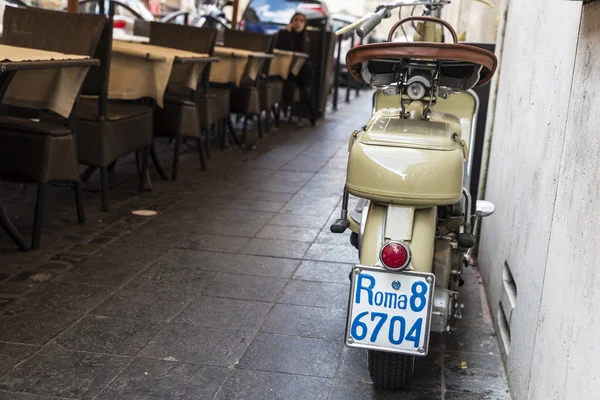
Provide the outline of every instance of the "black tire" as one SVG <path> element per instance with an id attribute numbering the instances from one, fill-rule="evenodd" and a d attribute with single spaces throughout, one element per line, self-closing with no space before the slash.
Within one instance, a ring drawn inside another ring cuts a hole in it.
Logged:
<path id="1" fill-rule="evenodd" d="M 414 370 L 414 365 L 415 357 L 399 354 L 369 350 L 368 355 L 368 365 L 370 376 L 374 384 L 379 387 L 392 390 L 404 388 L 410 383 Z"/>

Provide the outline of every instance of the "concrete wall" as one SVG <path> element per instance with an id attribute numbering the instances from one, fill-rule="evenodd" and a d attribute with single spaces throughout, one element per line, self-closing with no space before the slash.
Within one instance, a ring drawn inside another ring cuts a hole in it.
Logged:
<path id="1" fill-rule="evenodd" d="M 490 130 L 490 155 L 485 197 L 497 205 L 497 213 L 484 222 L 479 249 L 480 262 L 496 322 L 501 329 L 505 317 L 511 336 L 501 334 L 501 343 L 506 345 L 506 364 L 513 399 L 570 399 L 583 400 L 600 398 L 600 319 L 595 311 L 600 298 L 600 253 L 596 239 L 600 234 L 600 224 L 597 216 L 600 210 L 600 94 L 600 2 L 584 6 L 579 2 L 560 0 L 510 0 L 508 7 L 495 110 Z M 512 287 L 503 271 L 506 262 L 516 285 L 515 309 L 510 311 L 511 298 L 504 289 Z"/>

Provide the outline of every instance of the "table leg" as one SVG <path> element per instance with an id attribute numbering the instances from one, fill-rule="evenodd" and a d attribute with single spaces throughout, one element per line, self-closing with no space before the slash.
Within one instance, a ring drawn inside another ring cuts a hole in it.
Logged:
<path id="1" fill-rule="evenodd" d="M 0 203 L 0 226 L 6 231 L 13 241 L 17 244 L 20 249 L 24 251 L 29 250 L 29 246 L 23 237 L 16 229 L 9 219 L 4 209 Z"/>

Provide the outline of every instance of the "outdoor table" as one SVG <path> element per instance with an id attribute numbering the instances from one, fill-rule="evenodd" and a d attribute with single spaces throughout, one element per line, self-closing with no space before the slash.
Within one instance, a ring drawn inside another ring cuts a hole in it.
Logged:
<path id="1" fill-rule="evenodd" d="M 278 76 L 285 80 L 287 80 L 290 74 L 296 76 L 304 64 L 309 57 L 308 55 L 304 53 L 275 49 L 274 52 L 274 58 L 269 69 L 269 76 Z"/>
<path id="2" fill-rule="evenodd" d="M 99 65 L 99 61 L 86 56 L 72 55 L 0 44 L 0 104 L 7 104 L 40 109 L 48 109 L 68 118 L 87 72 L 90 67 Z M 8 234 L 21 250 L 28 250 L 29 246 L 21 235 L 10 221 L 0 202 L 0 225 Z"/>
<path id="3" fill-rule="evenodd" d="M 218 59 L 205 54 L 135 42 L 129 42 L 113 40 L 108 96 L 110 99 L 129 100 L 144 98 L 153 98 L 158 106 L 162 107 L 164 94 L 168 84 L 184 85 L 195 91 L 201 73 L 207 64 L 218 61 Z"/>
<path id="4" fill-rule="evenodd" d="M 196 91 L 198 81 L 203 70 L 210 63 L 219 61 L 219 59 L 205 54 L 135 42 L 113 40 L 112 48 L 108 95 L 108 99 L 131 100 L 150 98 L 158 107 L 163 107 L 163 98 L 168 84 L 182 85 Z M 154 143 L 151 152 L 153 162 L 163 180 L 168 180 L 169 177 L 158 157 Z"/>
<path id="5" fill-rule="evenodd" d="M 222 84 L 232 84 L 238 87 L 244 75 L 254 81 L 262 69 L 264 62 L 268 59 L 273 58 L 273 55 L 260 52 L 256 52 L 234 48 L 227 47 L 215 46 L 214 51 L 215 56 L 219 57 L 220 61 L 218 68 L 211 68 L 210 82 Z"/>

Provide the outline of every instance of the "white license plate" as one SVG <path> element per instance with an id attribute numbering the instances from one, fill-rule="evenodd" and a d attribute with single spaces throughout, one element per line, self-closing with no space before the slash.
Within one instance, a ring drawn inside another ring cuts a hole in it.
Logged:
<path id="1" fill-rule="evenodd" d="M 353 268 L 346 333 L 346 344 L 351 347 L 357 347 L 422 356 L 427 354 L 428 348 L 433 292 L 436 277 L 431 273 L 408 272 L 390 272 L 382 268 L 359 266 Z"/>

